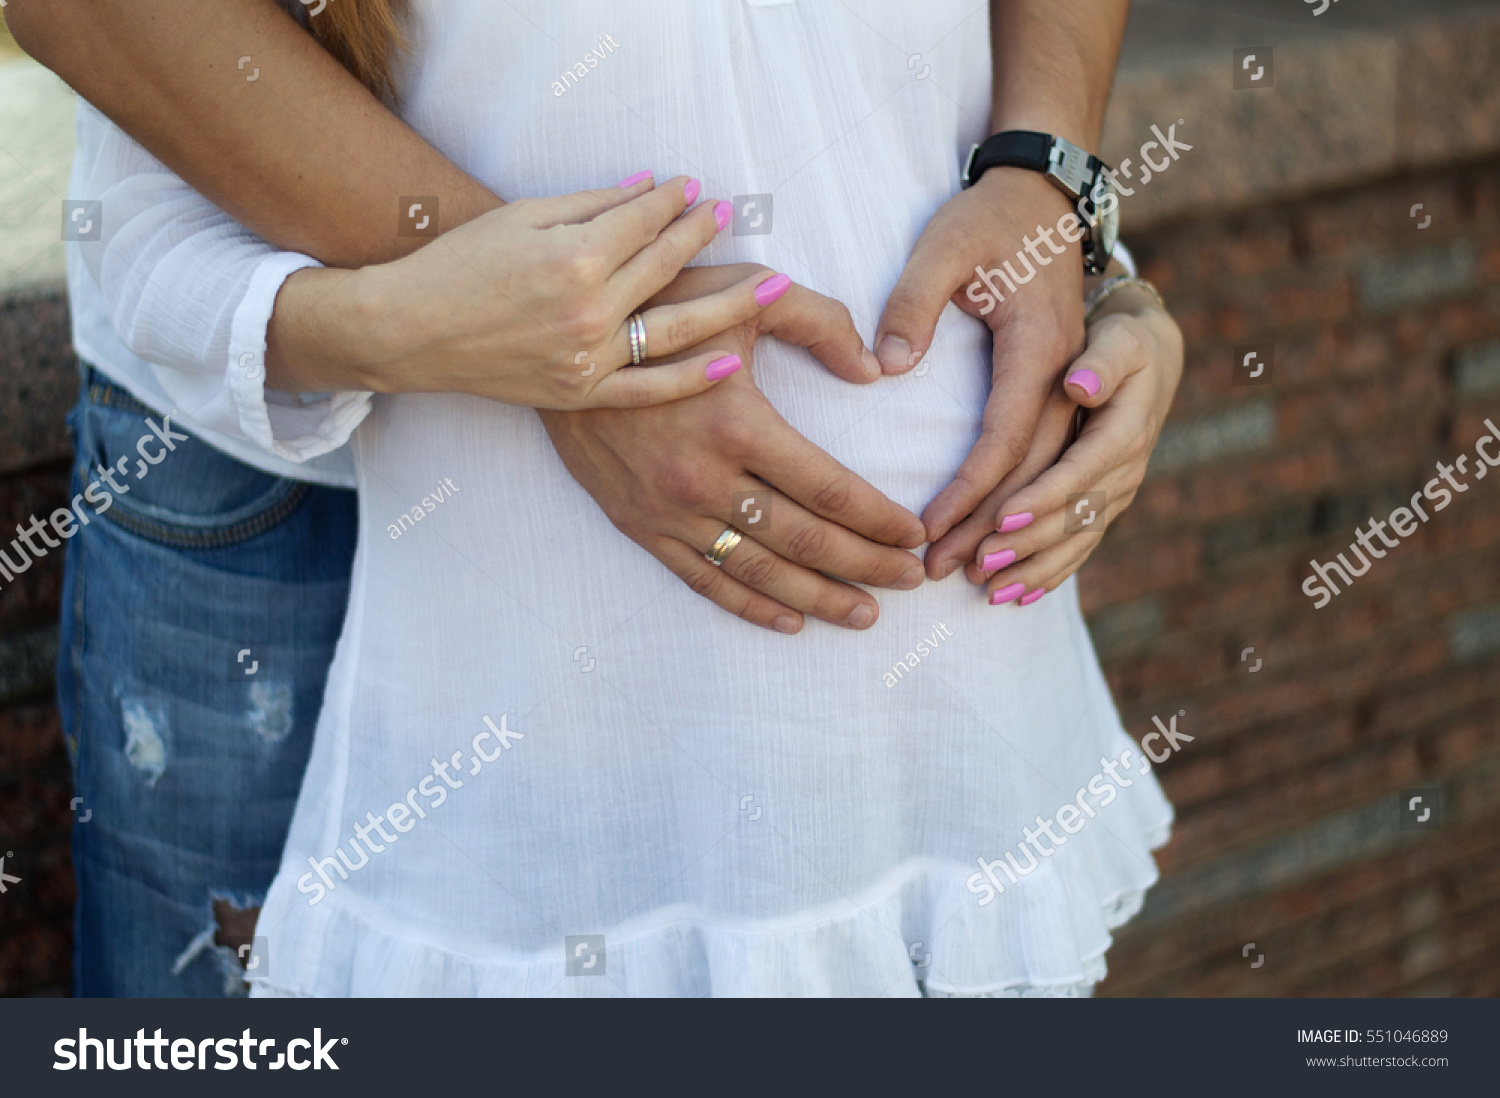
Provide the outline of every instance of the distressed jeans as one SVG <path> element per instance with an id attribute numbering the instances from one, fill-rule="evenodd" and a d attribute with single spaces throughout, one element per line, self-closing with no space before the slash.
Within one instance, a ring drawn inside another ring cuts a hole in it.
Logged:
<path id="1" fill-rule="evenodd" d="M 226 943 L 215 913 L 258 907 L 276 871 L 310 749 L 328 672 L 345 613 L 356 534 L 356 498 L 352 491 L 316 486 L 263 473 L 191 437 L 85 366 L 82 398 L 70 417 L 76 449 L 72 488 L 75 510 L 90 519 L 67 543 L 58 680 L 59 703 L 78 797 L 72 843 L 77 885 L 74 992 L 83 996 L 221 996 L 245 993 L 239 957 Z M 101 465 L 124 491 L 118 492 L 101 478 Z"/>

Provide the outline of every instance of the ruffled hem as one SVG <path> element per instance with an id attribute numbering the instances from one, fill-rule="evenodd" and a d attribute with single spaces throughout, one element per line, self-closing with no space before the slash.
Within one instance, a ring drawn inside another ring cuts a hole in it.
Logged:
<path id="1" fill-rule="evenodd" d="M 1172 811 L 1152 783 L 1148 797 L 1132 798 L 1131 843 L 1102 830 L 1068 858 L 1043 858 L 1035 870 L 981 905 L 966 866 L 930 859 L 908 860 L 860 896 L 788 920 L 727 920 L 688 906 L 667 907 L 608 931 L 585 947 L 597 963 L 570 977 L 562 943 L 545 953 L 474 956 L 382 926 L 378 913 L 361 912 L 345 890 L 312 907 L 274 887 L 257 932 L 273 934 L 274 965 L 268 979 L 255 982 L 252 995 L 271 997 L 415 996 L 420 997 L 915 997 L 920 995 L 972 997 L 1085 996 L 1106 973 L 1105 958 L 1113 930 L 1137 914 L 1158 873 L 1149 852 L 1166 843 Z M 1149 824 L 1138 818 L 1144 809 L 1156 817 Z"/>

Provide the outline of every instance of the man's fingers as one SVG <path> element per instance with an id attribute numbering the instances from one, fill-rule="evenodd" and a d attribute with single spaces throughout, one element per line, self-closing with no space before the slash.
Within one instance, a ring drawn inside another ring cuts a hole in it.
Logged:
<path id="1" fill-rule="evenodd" d="M 926 555 L 927 573 L 933 579 L 944 578 L 960 565 L 972 560 L 983 539 L 995 533 L 996 513 L 1001 504 L 1046 472 L 1067 445 L 1077 411 L 1075 406 L 1064 394 L 1055 391 L 1046 402 L 1028 454 L 979 505 L 930 547 Z"/>
<path id="2" fill-rule="evenodd" d="M 1079 404 L 1091 408 L 1099 407 L 1109 400 L 1122 380 L 1150 365 L 1150 351 L 1141 341 L 1130 324 L 1107 317 L 1095 323 L 1087 350 L 1068 367 L 1064 380 L 1066 392 Z"/>
<path id="3" fill-rule="evenodd" d="M 914 368 L 930 347 L 940 315 L 962 279 L 962 268 L 957 265 L 958 250 L 944 245 L 937 235 L 923 233 L 886 304 L 876 334 L 875 354 L 886 375 L 902 374 Z"/>
<path id="4" fill-rule="evenodd" d="M 1013 318 L 995 334 L 993 357 L 995 364 L 992 388 L 983 413 L 980 437 L 955 474 L 954 481 L 942 490 L 922 514 L 930 540 L 939 541 L 951 527 L 964 519 L 1028 455 L 1034 431 L 1049 393 L 1056 391 L 1056 372 L 1048 367 L 1055 358 L 1059 366 L 1064 359 L 1055 344 L 1030 329 L 1031 323 L 1025 318 Z"/>
<path id="5" fill-rule="evenodd" d="M 845 580 L 885 588 L 910 589 L 920 585 L 924 577 L 920 561 L 908 552 L 869 541 L 841 525 L 807 511 L 791 498 L 777 498 L 771 489 L 748 478 L 740 487 L 744 501 L 738 513 L 727 507 L 719 515 L 791 563 Z"/>
<path id="6" fill-rule="evenodd" d="M 800 631 L 803 624 L 802 615 L 795 610 L 753 590 L 707 561 L 702 552 L 674 538 L 659 537 L 646 547 L 697 594 L 751 623 L 778 632 L 790 634 Z"/>
<path id="7" fill-rule="evenodd" d="M 881 545 L 915 549 L 926 539 L 921 521 L 909 511 L 887 498 L 861 477 L 850 471 L 782 420 L 773 428 L 761 431 L 753 452 L 744 455 L 748 470 L 811 512 Z"/>
<path id="8" fill-rule="evenodd" d="M 761 322 L 761 332 L 791 344 L 807 348 L 836 376 L 850 382 L 866 383 L 881 377 L 880 364 L 865 346 L 855 327 L 851 314 L 843 303 L 793 282 L 779 301 L 766 310 Z"/>
<path id="9" fill-rule="evenodd" d="M 793 563 L 756 539 L 763 537 L 765 532 L 758 532 L 755 539 L 746 534 L 724 560 L 721 569 L 748 587 L 780 603 L 834 625 L 854 629 L 867 629 L 878 619 L 879 608 L 875 598 L 858 588 L 831 580 L 810 568 Z M 712 520 L 695 521 L 696 539 L 709 547 L 724 529 Z"/>

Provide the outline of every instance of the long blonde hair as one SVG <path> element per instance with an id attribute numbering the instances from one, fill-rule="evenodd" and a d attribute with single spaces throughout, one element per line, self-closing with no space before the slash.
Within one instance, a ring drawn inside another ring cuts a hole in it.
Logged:
<path id="1" fill-rule="evenodd" d="M 317 40 L 376 96 L 388 101 L 394 98 L 392 66 L 404 43 L 397 16 L 404 11 L 406 0 L 325 0 L 325 5 L 318 14 L 310 16 L 310 25 Z"/>

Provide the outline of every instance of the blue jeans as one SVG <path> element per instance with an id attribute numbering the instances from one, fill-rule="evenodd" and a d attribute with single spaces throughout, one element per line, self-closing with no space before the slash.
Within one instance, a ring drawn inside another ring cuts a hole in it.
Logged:
<path id="1" fill-rule="evenodd" d="M 82 398 L 71 416 L 76 452 L 73 481 L 76 511 L 90 519 L 67 543 L 58 679 L 59 703 L 78 796 L 72 846 L 78 884 L 74 992 L 83 996 L 218 996 L 245 993 L 237 952 L 224 943 L 214 908 L 233 913 L 258 906 L 277 868 L 309 752 L 327 675 L 344 617 L 357 528 L 356 494 L 267 475 L 191 437 L 85 366 Z M 99 473 L 125 459 L 112 473 L 118 492 Z"/>

